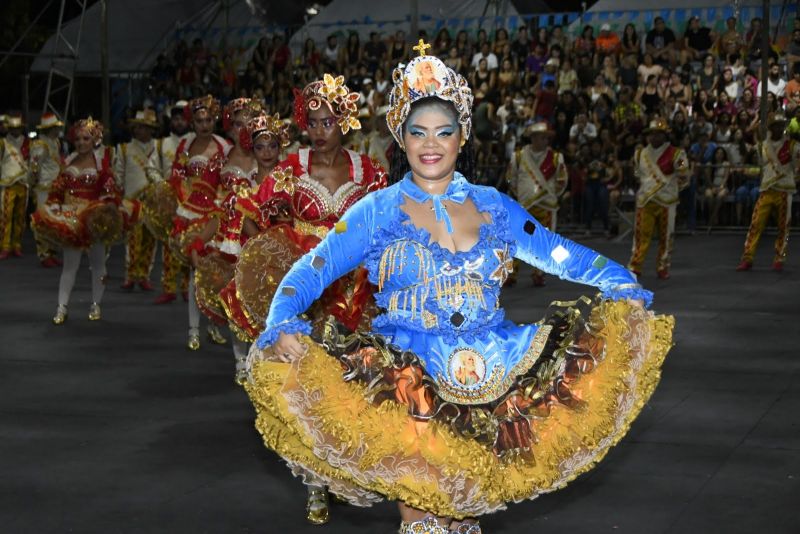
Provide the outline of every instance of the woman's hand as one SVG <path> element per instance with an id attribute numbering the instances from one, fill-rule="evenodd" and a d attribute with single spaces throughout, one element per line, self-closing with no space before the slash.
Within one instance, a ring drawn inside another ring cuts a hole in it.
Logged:
<path id="1" fill-rule="evenodd" d="M 278 339 L 272 347 L 273 355 L 280 361 L 289 363 L 304 356 L 308 352 L 308 347 L 300 341 L 300 337 L 298 333 L 291 334 L 281 333 Z"/>

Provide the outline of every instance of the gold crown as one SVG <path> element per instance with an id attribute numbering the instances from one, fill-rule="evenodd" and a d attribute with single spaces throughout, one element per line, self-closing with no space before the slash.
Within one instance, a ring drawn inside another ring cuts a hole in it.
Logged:
<path id="1" fill-rule="evenodd" d="M 90 115 L 88 118 L 76 121 L 73 127 L 76 131 L 81 130 L 86 130 L 93 138 L 97 143 L 102 138 L 104 129 L 102 123 L 93 119 Z"/>
<path id="2" fill-rule="evenodd" d="M 464 78 L 445 65 L 438 57 L 426 55 L 426 50 L 432 46 L 420 39 L 418 44 L 412 48 L 419 53 L 418 57 L 412 59 L 407 65 L 399 64 L 392 73 L 393 86 L 389 96 L 389 108 L 386 118 L 391 133 L 400 146 L 404 147 L 402 136 L 403 125 L 407 118 L 412 104 L 421 98 L 434 97 L 451 102 L 457 111 L 462 133 L 461 143 L 464 144 L 471 134 L 471 117 L 473 98 L 472 92 Z"/>
<path id="3" fill-rule="evenodd" d="M 360 97 L 359 93 L 351 92 L 344 82 L 344 76 L 335 77 L 325 72 L 322 80 L 315 81 L 307 85 L 302 92 L 295 91 L 295 118 L 300 128 L 307 129 L 307 110 L 316 111 L 324 102 L 334 116 L 343 134 L 347 134 L 351 130 L 361 129 L 361 124 L 358 118 L 358 101 Z"/>
<path id="4" fill-rule="evenodd" d="M 219 101 L 209 94 L 204 96 L 196 98 L 190 101 L 187 109 L 189 110 L 192 116 L 203 109 L 207 110 L 208 112 L 215 120 L 219 118 L 220 112 L 220 105 Z"/>
<path id="5" fill-rule="evenodd" d="M 247 124 L 245 134 L 253 144 L 260 136 L 272 136 L 280 143 L 281 147 L 285 147 L 289 145 L 288 125 L 280 117 L 277 113 L 273 115 L 262 114 L 250 119 Z"/>

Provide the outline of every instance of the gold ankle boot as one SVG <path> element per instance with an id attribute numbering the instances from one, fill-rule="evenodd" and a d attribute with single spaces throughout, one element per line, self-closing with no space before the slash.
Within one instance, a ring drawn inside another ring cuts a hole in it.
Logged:
<path id="1" fill-rule="evenodd" d="M 52 320 L 53 324 L 58 325 L 62 325 L 67 319 L 68 315 L 67 306 L 59 305 L 55 314 Z"/>
<path id="2" fill-rule="evenodd" d="M 101 319 L 101 309 L 98 303 L 93 302 L 90 306 L 88 316 L 89 321 L 96 321 Z"/>
<path id="3" fill-rule="evenodd" d="M 329 512 L 328 493 L 324 488 L 322 489 L 313 489 L 308 491 L 307 509 L 307 521 L 312 524 L 317 525 L 326 524 L 329 520 Z"/>
<path id="4" fill-rule="evenodd" d="M 227 343 L 227 339 L 223 336 L 216 325 L 209 325 L 207 329 L 207 333 L 209 341 L 216 344 L 223 345 Z"/>
<path id="5" fill-rule="evenodd" d="M 190 350 L 195 351 L 199 350 L 200 346 L 200 339 L 198 333 L 190 333 L 188 338 L 187 347 Z"/>

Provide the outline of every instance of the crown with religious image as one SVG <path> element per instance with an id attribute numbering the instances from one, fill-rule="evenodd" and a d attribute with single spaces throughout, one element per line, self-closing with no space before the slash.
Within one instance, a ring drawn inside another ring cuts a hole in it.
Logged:
<path id="1" fill-rule="evenodd" d="M 263 136 L 271 136 L 284 148 L 290 144 L 288 128 L 288 124 L 280 118 L 279 114 L 270 115 L 262 113 L 250 119 L 247 123 L 246 127 L 240 130 L 240 143 L 242 147 L 248 150 L 252 149 L 257 139 Z"/>
<path id="2" fill-rule="evenodd" d="M 223 128 L 226 132 L 231 128 L 234 116 L 238 113 L 244 111 L 244 121 L 246 122 L 264 111 L 264 107 L 260 100 L 248 98 L 237 98 L 225 105 L 222 116 L 223 124 Z"/>
<path id="3" fill-rule="evenodd" d="M 184 109 L 184 114 L 187 121 L 191 122 L 195 114 L 205 109 L 213 119 L 216 120 L 220 117 L 220 105 L 219 101 L 209 94 L 204 96 L 192 99 Z"/>
<path id="4" fill-rule="evenodd" d="M 359 93 L 351 92 L 345 83 L 343 76 L 334 77 L 330 74 L 325 73 L 322 80 L 318 80 L 310 83 L 301 91 L 294 89 L 294 113 L 296 122 L 304 131 L 308 126 L 308 111 L 316 111 L 324 104 L 329 108 L 341 130 L 342 134 L 346 134 L 351 130 L 361 129 L 361 124 L 358 118 L 358 102 L 360 97 Z"/>
<path id="5" fill-rule="evenodd" d="M 471 133 L 471 114 L 473 99 L 472 92 L 464 78 L 445 65 L 438 57 L 426 55 L 426 50 L 432 46 L 420 39 L 418 44 L 412 48 L 420 53 L 406 65 L 401 64 L 393 70 L 392 78 L 394 84 L 389 96 L 389 110 L 387 114 L 387 123 L 393 136 L 400 146 L 404 147 L 402 131 L 403 125 L 407 118 L 412 104 L 421 98 L 436 97 L 451 102 L 457 111 L 462 131 L 461 144 L 465 143 Z"/>
<path id="6" fill-rule="evenodd" d="M 76 133 L 84 129 L 93 139 L 95 144 L 99 144 L 102 140 L 104 129 L 102 123 L 90 117 L 76 121 L 72 127 L 70 137 L 73 141 Z"/>

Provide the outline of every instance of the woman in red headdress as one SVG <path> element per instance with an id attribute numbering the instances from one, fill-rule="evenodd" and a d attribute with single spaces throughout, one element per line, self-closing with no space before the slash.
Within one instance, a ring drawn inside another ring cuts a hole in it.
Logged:
<path id="1" fill-rule="evenodd" d="M 220 112 L 220 103 L 209 94 L 191 101 L 184 111 L 194 130 L 183 138 L 177 148 L 170 181 L 178 202 L 171 238 L 171 246 L 177 257 L 185 264 L 189 264 L 193 248 L 202 248 L 205 243 L 196 241 L 210 219 L 221 216 L 217 201 L 217 190 L 219 183 L 219 173 L 213 171 L 221 167 L 231 146 L 226 140 L 214 134 L 214 128 Z M 195 298 L 194 277 L 193 271 L 190 276 L 189 299 L 189 326 L 187 347 L 191 350 L 198 350 L 200 346 L 199 332 L 200 314 Z M 216 343 L 226 343 L 214 324 L 208 328 L 209 338 Z"/>
<path id="2" fill-rule="evenodd" d="M 52 323 L 59 325 L 67 321 L 68 305 L 83 252 L 87 251 L 92 277 L 92 303 L 89 310 L 89 320 L 99 320 L 101 316 L 100 304 L 103 296 L 107 246 L 121 239 L 124 232 L 138 217 L 139 206 L 138 202 L 123 201 L 111 167 L 112 149 L 102 145 L 103 126 L 97 121 L 90 118 L 75 122 L 70 133 L 70 139 L 76 150 L 66 158 L 61 174 L 52 182 L 46 202 L 33 214 L 32 224 L 40 239 L 63 248 L 63 266 L 59 286 L 58 307 Z"/>
<path id="3" fill-rule="evenodd" d="M 236 306 L 242 313 L 232 313 L 231 320 L 251 341 L 262 330 L 267 311 L 278 284 L 295 260 L 318 244 L 329 231 L 342 232 L 346 230 L 338 219 L 353 205 L 368 193 L 386 187 L 386 172 L 380 165 L 364 155 L 345 149 L 342 144 L 343 136 L 353 129 L 360 129 L 357 106 L 358 94 L 350 92 L 340 75 L 337 79 L 326 73 L 324 79 L 310 83 L 301 91 L 295 91 L 295 119 L 299 127 L 307 131 L 311 145 L 279 163 L 254 194 L 240 196 L 235 207 L 245 218 L 243 230 L 250 238 L 241 253 L 236 269 Z M 372 287 L 367 280 L 365 271 L 361 270 L 339 280 L 328 289 L 309 314 L 319 330 L 330 315 L 353 331 L 358 327 L 371 300 Z M 316 525 L 328 521 L 327 495 L 322 485 L 309 484 L 308 520 Z"/>

